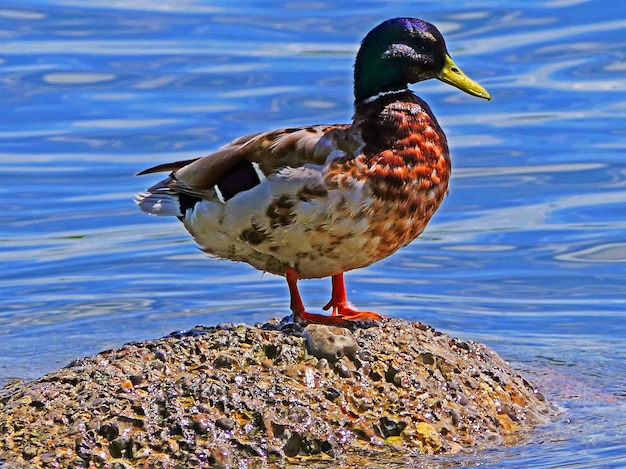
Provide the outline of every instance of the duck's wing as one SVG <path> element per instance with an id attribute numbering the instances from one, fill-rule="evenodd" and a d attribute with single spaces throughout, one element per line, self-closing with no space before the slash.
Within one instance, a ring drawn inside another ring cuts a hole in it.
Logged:
<path id="1" fill-rule="evenodd" d="M 300 128 L 286 128 L 248 135 L 238 138 L 211 154 L 200 158 L 162 164 L 140 171 L 139 175 L 170 171 L 170 176 L 149 188 L 148 193 L 165 192 L 182 194 L 201 199 L 213 200 L 220 197 L 227 200 L 238 193 L 252 188 L 268 177 L 285 167 L 297 168 L 307 165 L 324 165 L 331 153 L 336 151 L 339 157 L 355 146 L 350 144 L 349 125 L 320 125 Z"/>

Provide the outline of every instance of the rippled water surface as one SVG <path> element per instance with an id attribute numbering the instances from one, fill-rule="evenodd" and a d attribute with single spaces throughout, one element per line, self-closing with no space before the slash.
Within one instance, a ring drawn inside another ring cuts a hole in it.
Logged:
<path id="1" fill-rule="evenodd" d="M 346 276 L 354 303 L 390 315 L 423 321 L 454 335 L 487 343 L 529 376 L 565 412 L 554 423 L 533 433 L 522 445 L 467 456 L 413 461 L 426 467 L 626 467 L 626 3 L 602 1 L 248 2 L 28 0 L 0 5 L 0 386 L 13 378 L 32 379 L 81 357 L 134 340 L 156 338 L 175 330 L 227 321 L 252 323 L 289 312 L 284 279 L 261 274 L 246 265 L 206 259 L 175 220 L 150 217 L 137 211 L 132 196 L 157 178 L 135 178 L 134 173 L 152 164 L 199 156 L 240 135 L 269 128 L 316 123 L 348 122 L 352 114 L 351 69 L 358 42 L 371 27 L 391 16 L 418 16 L 438 24 L 458 65 L 492 92 L 492 102 L 475 99 L 437 81 L 412 87 L 429 102 L 448 135 L 455 167 L 450 195 L 421 238 L 391 258 Z M 328 280 L 302 282 L 303 295 L 312 310 L 327 302 Z"/>

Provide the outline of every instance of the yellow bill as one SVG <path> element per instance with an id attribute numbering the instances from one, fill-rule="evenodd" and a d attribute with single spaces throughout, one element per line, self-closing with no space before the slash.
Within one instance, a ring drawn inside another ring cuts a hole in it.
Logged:
<path id="1" fill-rule="evenodd" d="M 478 83 L 467 76 L 455 64 L 450 56 L 446 54 L 446 62 L 443 68 L 439 74 L 437 74 L 437 78 L 442 81 L 458 88 L 468 94 L 490 100 L 491 98 L 490 94 Z"/>

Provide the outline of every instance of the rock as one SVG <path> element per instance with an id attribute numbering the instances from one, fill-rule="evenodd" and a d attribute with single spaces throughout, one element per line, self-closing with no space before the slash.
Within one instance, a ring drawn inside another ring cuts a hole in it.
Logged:
<path id="1" fill-rule="evenodd" d="M 357 348 L 357 344 L 352 334 L 347 328 L 316 324 L 310 324 L 305 327 L 303 334 L 306 341 L 307 352 L 318 358 L 325 358 L 332 363 L 337 361 L 345 356 L 354 359 Z"/>
<path id="2" fill-rule="evenodd" d="M 14 383 L 0 392 L 0 462 L 16 468 L 86 467 L 251 467 L 281 461 L 312 468 L 328 460 L 366 466 L 369 458 L 382 457 L 386 464 L 413 454 L 441 454 L 514 443 L 533 426 L 547 422 L 556 409 L 526 380 L 514 372 L 497 354 L 482 344 L 454 339 L 429 327 L 399 319 L 385 319 L 379 326 L 349 330 L 333 326 L 283 324 L 278 319 L 256 326 L 225 324 L 179 332 L 158 340 L 135 343 L 74 362 L 64 368 L 29 383 Z"/>

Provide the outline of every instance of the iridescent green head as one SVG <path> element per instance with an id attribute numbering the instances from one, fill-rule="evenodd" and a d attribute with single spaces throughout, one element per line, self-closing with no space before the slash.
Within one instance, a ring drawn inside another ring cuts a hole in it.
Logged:
<path id="1" fill-rule="evenodd" d="M 355 101 L 358 103 L 384 92 L 406 89 L 408 84 L 435 78 L 452 85 L 474 96 L 490 99 L 490 95 L 482 86 L 465 75 L 454 63 L 449 54 L 443 37 L 436 27 L 429 23 L 415 18 L 396 18 L 385 21 L 369 32 L 362 42 L 360 49 L 356 57 L 354 83 Z"/>

